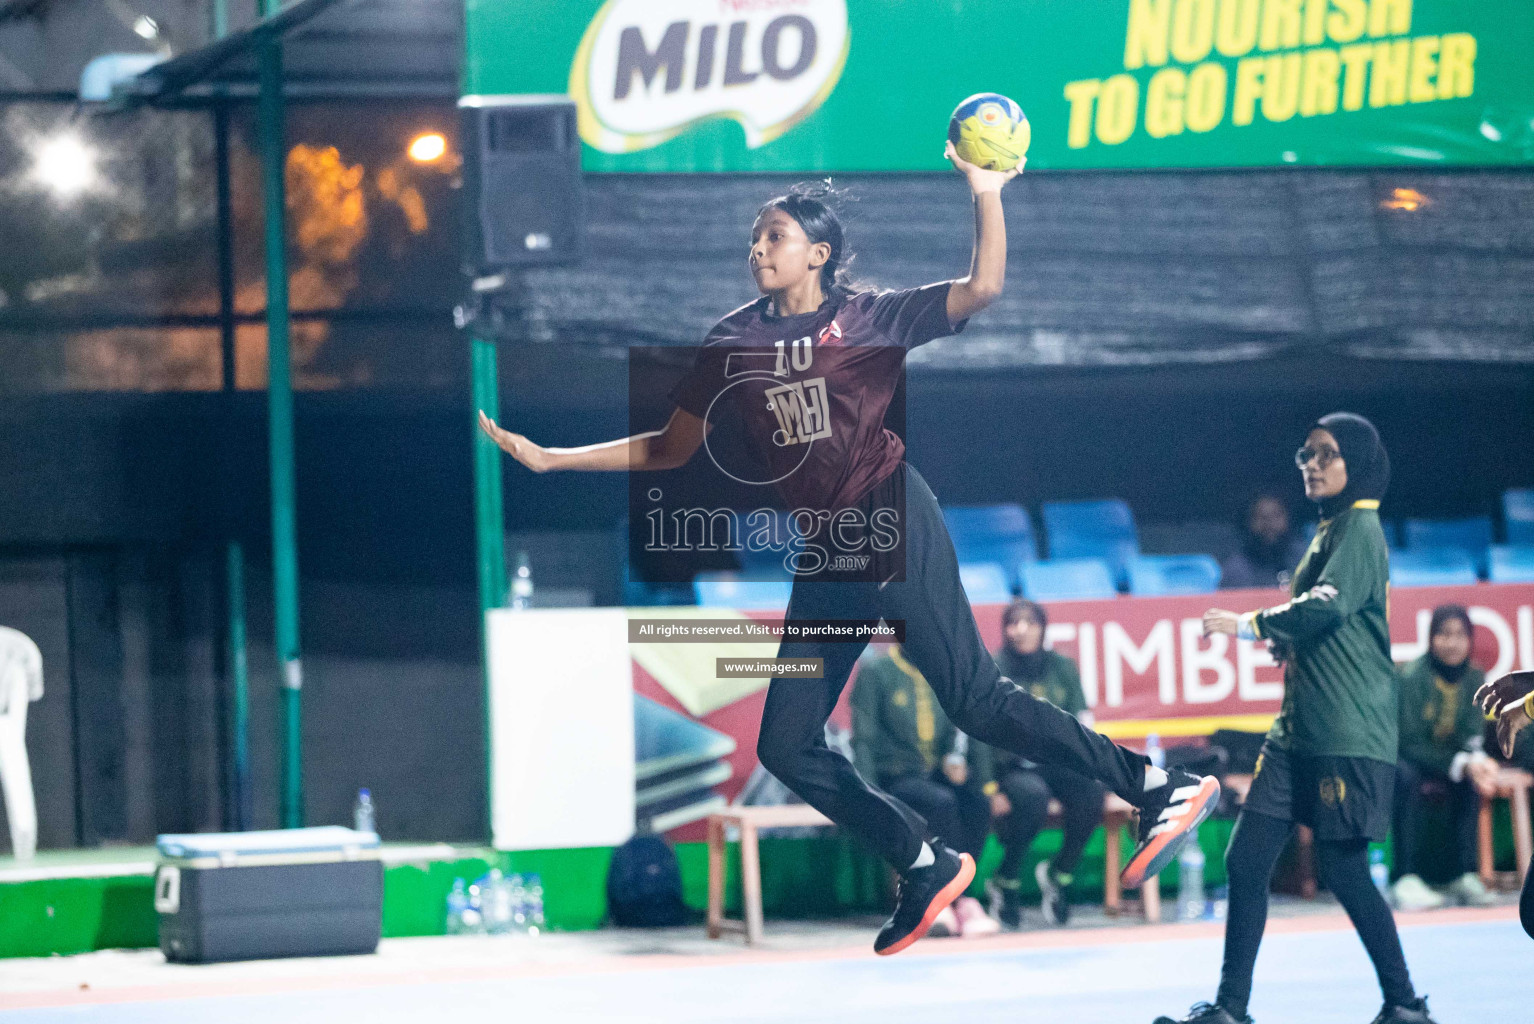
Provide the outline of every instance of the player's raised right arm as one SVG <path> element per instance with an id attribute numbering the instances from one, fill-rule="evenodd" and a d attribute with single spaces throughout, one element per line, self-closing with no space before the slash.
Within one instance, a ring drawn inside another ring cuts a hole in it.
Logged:
<path id="1" fill-rule="evenodd" d="M 500 448 L 529 469 L 540 473 L 556 470 L 612 471 L 652 471 L 678 468 L 686 463 L 702 444 L 704 437 L 712 425 L 680 408 L 676 408 L 666 426 L 661 429 L 611 441 L 575 448 L 546 448 L 535 444 L 524 436 L 504 429 L 481 410 L 479 414 L 480 427 Z"/>

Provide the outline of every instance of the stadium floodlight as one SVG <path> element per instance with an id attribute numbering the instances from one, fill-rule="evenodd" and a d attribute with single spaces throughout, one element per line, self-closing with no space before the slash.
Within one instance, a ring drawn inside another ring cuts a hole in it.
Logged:
<path id="1" fill-rule="evenodd" d="M 75 132 L 65 131 L 41 138 L 33 142 L 30 177 L 33 182 L 50 190 L 60 200 L 70 200 L 93 188 L 98 182 L 98 151 Z"/>
<path id="2" fill-rule="evenodd" d="M 447 141 L 441 133 L 429 132 L 417 136 L 410 144 L 407 151 L 410 158 L 418 163 L 431 163 L 441 159 L 447 152 Z"/>

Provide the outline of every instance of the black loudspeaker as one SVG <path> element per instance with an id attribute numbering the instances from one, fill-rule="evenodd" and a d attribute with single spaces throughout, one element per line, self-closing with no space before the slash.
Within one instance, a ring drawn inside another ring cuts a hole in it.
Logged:
<path id="1" fill-rule="evenodd" d="M 584 200 L 580 165 L 581 149 L 574 102 L 559 96 L 465 96 L 459 102 L 465 162 L 464 187 L 469 207 L 466 228 L 468 270 L 475 276 L 502 268 L 567 264 L 579 259 L 583 250 Z"/>

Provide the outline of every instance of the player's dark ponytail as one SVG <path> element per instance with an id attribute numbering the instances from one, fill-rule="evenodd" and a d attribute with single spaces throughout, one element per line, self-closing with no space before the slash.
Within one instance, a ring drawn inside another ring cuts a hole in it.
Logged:
<path id="1" fill-rule="evenodd" d="M 834 206 L 852 199 L 846 191 L 836 189 L 829 178 L 818 182 L 803 182 L 795 185 L 784 195 L 770 200 L 761 207 L 758 216 L 771 209 L 781 209 L 799 223 L 810 244 L 827 243 L 830 248 L 830 256 L 820 269 L 822 291 L 828 298 L 843 299 L 856 288 L 849 269 L 854 256 L 845 243 L 844 229 Z"/>

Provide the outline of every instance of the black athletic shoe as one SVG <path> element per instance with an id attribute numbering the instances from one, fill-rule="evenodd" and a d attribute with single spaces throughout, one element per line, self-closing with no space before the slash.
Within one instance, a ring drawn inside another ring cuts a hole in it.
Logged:
<path id="1" fill-rule="evenodd" d="M 1222 1007 L 1205 1002 L 1200 1002 L 1193 1005 L 1188 1015 L 1177 1020 L 1164 1016 L 1156 1018 L 1154 1024 L 1253 1024 L 1252 1018 L 1248 1016 L 1237 1018 Z"/>
<path id="2" fill-rule="evenodd" d="M 1070 906 L 1064 896 L 1064 887 L 1068 884 L 1068 880 L 1055 875 L 1048 860 L 1041 860 L 1035 868 L 1035 877 L 1042 895 L 1042 911 L 1047 922 L 1056 926 L 1063 926 L 1068 923 L 1070 915 Z"/>
<path id="3" fill-rule="evenodd" d="M 993 878 L 987 882 L 990 915 L 1001 923 L 1007 930 L 1018 930 L 1021 926 L 1023 905 L 1020 882 Z"/>
<path id="4" fill-rule="evenodd" d="M 1426 996 L 1417 999 L 1414 1003 L 1404 1006 L 1385 1006 L 1371 1024 L 1437 1024 L 1429 1014 Z"/>
<path id="5" fill-rule="evenodd" d="M 974 877 L 975 865 L 969 854 L 956 853 L 934 838 L 930 843 L 935 856 L 934 863 L 925 867 L 908 870 L 901 879 L 898 887 L 896 908 L 877 936 L 874 948 L 878 955 L 892 955 L 903 950 L 926 934 L 936 917 L 968 887 Z"/>
<path id="6" fill-rule="evenodd" d="M 1182 846 L 1197 827 L 1219 803 L 1220 785 L 1215 778 L 1207 776 L 1201 778 L 1179 769 L 1170 769 L 1168 783 L 1144 795 L 1145 801 L 1139 808 L 1138 845 L 1120 875 L 1124 888 L 1135 889 L 1157 874 L 1176 857 Z"/>

